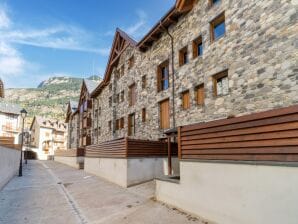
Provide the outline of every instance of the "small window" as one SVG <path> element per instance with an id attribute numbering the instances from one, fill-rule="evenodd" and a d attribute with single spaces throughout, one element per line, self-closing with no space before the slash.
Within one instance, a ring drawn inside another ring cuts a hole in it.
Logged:
<path id="1" fill-rule="evenodd" d="M 145 74 L 143 77 L 142 75 L 142 89 L 145 89 L 147 85 L 147 81 L 146 76 Z"/>
<path id="2" fill-rule="evenodd" d="M 109 90 L 112 91 L 112 84 L 109 84 Z"/>
<path id="3" fill-rule="evenodd" d="M 162 129 L 166 129 L 170 128 L 170 115 L 169 104 L 169 100 L 167 100 L 169 99 L 165 100 L 159 103 L 160 115 L 160 128 Z"/>
<path id="4" fill-rule="evenodd" d="M 124 97 L 125 99 L 124 92 L 123 90 L 120 94 L 120 102 L 124 102 Z"/>
<path id="5" fill-rule="evenodd" d="M 188 63 L 188 52 L 187 47 L 182 48 L 179 52 L 179 65 L 181 66 Z"/>
<path id="6" fill-rule="evenodd" d="M 136 86 L 137 85 L 133 84 L 129 87 L 129 106 L 131 106 L 135 105 L 136 101 Z"/>
<path id="7" fill-rule="evenodd" d="M 129 58 L 128 65 L 128 69 L 131 69 L 134 65 L 135 61 L 134 56 L 133 56 Z"/>
<path id="8" fill-rule="evenodd" d="M 98 127 L 98 134 L 100 137 L 101 133 L 101 127 Z"/>
<path id="9" fill-rule="evenodd" d="M 196 58 L 203 55 L 203 49 L 202 38 L 201 36 L 199 37 L 193 41 L 192 48 L 193 46 L 193 58 Z"/>
<path id="10" fill-rule="evenodd" d="M 113 96 L 109 97 L 109 107 L 112 107 L 112 97 Z"/>
<path id="11" fill-rule="evenodd" d="M 162 91 L 168 89 L 169 87 L 169 62 L 167 61 L 158 66 L 157 78 L 157 82 L 158 86 L 157 85 L 158 91 Z"/>
<path id="12" fill-rule="evenodd" d="M 123 77 L 125 72 L 125 69 L 123 64 L 120 68 L 120 77 Z"/>
<path id="13" fill-rule="evenodd" d="M 120 129 L 120 119 L 117 119 L 116 121 L 116 125 L 115 129 L 118 130 Z"/>
<path id="14" fill-rule="evenodd" d="M 195 89 L 195 97 L 197 105 L 203 105 L 204 103 L 205 94 L 204 91 L 204 84 L 202 84 L 198 86 Z"/>
<path id="15" fill-rule="evenodd" d="M 112 131 L 112 121 L 110 121 L 108 122 L 109 130 L 110 131 Z"/>
<path id="16" fill-rule="evenodd" d="M 131 113 L 128 117 L 128 136 L 131 136 L 135 134 L 135 114 L 133 113 L 132 115 Z"/>
<path id="17" fill-rule="evenodd" d="M 143 108 L 142 111 L 142 122 L 146 122 L 146 108 Z"/>
<path id="18" fill-rule="evenodd" d="M 213 76 L 213 88 L 214 96 L 220 96 L 227 95 L 229 92 L 228 72 L 228 70 L 221 72 Z"/>
<path id="19" fill-rule="evenodd" d="M 189 109 L 190 107 L 190 92 L 188 91 L 186 91 L 182 93 L 182 108 L 185 109 Z"/>
<path id="20" fill-rule="evenodd" d="M 223 12 L 210 23 L 211 43 L 212 42 L 224 36 L 225 34 L 225 16 L 224 12 Z"/>
<path id="21" fill-rule="evenodd" d="M 124 127 L 124 118 L 122 118 L 124 117 L 120 118 L 120 129 L 123 129 Z"/>
<path id="22" fill-rule="evenodd" d="M 210 7 L 214 5 L 218 4 L 222 1 L 220 0 L 209 0 L 209 5 Z"/>
<path id="23" fill-rule="evenodd" d="M 102 115 L 101 114 L 101 107 L 99 107 L 98 110 L 98 116 Z"/>

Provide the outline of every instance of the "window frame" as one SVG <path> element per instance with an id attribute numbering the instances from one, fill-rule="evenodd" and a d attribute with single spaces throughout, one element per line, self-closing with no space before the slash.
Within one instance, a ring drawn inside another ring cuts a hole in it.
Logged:
<path id="1" fill-rule="evenodd" d="M 188 50 L 188 46 L 186 46 L 182 48 L 179 51 L 179 65 L 180 67 L 184 65 L 189 63 L 189 57 Z"/>
<path id="2" fill-rule="evenodd" d="M 225 71 L 222 71 L 212 76 L 213 84 L 213 93 L 214 97 L 219 97 L 223 96 L 228 95 L 230 91 L 229 90 L 229 85 L 228 70 L 223 70 Z M 225 94 L 218 94 L 217 85 L 219 80 L 223 80 L 221 79 L 226 78 L 228 79 L 228 92 Z"/>
<path id="3" fill-rule="evenodd" d="M 190 103 L 190 91 L 188 90 L 186 90 L 181 93 L 182 105 L 181 105 L 183 110 L 187 110 L 190 109 L 191 104 Z M 186 98 L 187 96 L 187 102 L 186 100 L 185 96 Z"/>
<path id="4" fill-rule="evenodd" d="M 226 30 L 225 11 L 221 13 L 210 22 L 210 39 L 211 43 L 212 43 L 220 39 L 226 35 Z M 224 34 L 216 38 L 215 37 L 215 27 L 221 24 L 222 23 L 224 23 L 225 29 L 225 30 Z"/>
<path id="5" fill-rule="evenodd" d="M 205 87 L 204 83 L 200 84 L 195 87 L 195 97 L 196 105 L 200 106 L 204 106 L 205 102 Z M 201 88 L 203 91 L 202 98 L 201 102 L 199 102 L 200 96 L 200 92 Z"/>
<path id="6" fill-rule="evenodd" d="M 203 56 L 203 42 L 201 34 L 200 36 L 199 36 L 195 39 L 194 39 L 192 43 L 193 55 L 193 59 L 194 59 L 198 57 L 202 57 Z M 198 46 L 201 45 L 202 47 L 202 52 L 200 55 L 199 53 Z"/>
<path id="7" fill-rule="evenodd" d="M 142 108 L 142 114 L 141 112 L 142 118 L 142 122 L 145 123 L 147 119 L 147 117 L 146 108 Z"/>
<path id="8" fill-rule="evenodd" d="M 137 100 L 136 97 L 136 87 L 137 89 L 136 83 L 134 83 L 130 85 L 129 88 L 128 95 L 129 93 L 129 106 L 133 106 L 135 105 Z"/>
<path id="9" fill-rule="evenodd" d="M 135 126 L 136 128 L 135 121 L 135 113 L 132 113 L 128 115 L 128 136 L 134 136 L 135 134 Z"/>
<path id="10" fill-rule="evenodd" d="M 159 65 L 158 64 L 157 71 L 157 91 L 159 92 L 164 91 L 168 89 L 169 89 L 170 84 L 169 81 L 170 81 L 169 78 L 169 60 L 167 60 L 165 61 Z M 167 70 L 167 74 L 163 74 L 163 69 L 165 69 Z M 167 81 L 167 88 L 165 88 L 165 81 Z"/>

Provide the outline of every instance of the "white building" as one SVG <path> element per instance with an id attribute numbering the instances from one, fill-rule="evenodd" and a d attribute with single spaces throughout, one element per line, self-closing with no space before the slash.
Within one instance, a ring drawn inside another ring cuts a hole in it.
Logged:
<path id="1" fill-rule="evenodd" d="M 44 160 L 48 159 L 53 156 L 56 150 L 61 150 L 66 149 L 67 139 L 67 126 L 65 123 L 58 120 L 52 119 L 43 118 L 36 115 L 33 120 L 30 128 L 31 134 L 31 149 L 37 153 L 38 159 Z"/>
<path id="2" fill-rule="evenodd" d="M 15 104 L 7 103 L 9 102 L 0 101 L 0 136 L 9 137 L 14 137 L 14 143 L 17 144 L 19 143 L 19 135 L 21 131 L 21 120 L 20 113 L 21 109 L 19 105 Z"/>

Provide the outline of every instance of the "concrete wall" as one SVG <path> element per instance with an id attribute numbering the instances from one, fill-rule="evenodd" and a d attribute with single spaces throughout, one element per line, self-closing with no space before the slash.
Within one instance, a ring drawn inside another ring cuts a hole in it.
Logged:
<path id="1" fill-rule="evenodd" d="M 59 162 L 64 164 L 75 168 L 80 169 L 80 163 L 84 163 L 84 157 L 67 157 L 59 156 L 55 156 L 54 159 L 57 162 Z"/>
<path id="2" fill-rule="evenodd" d="M 101 177 L 119 185 L 123 187 L 126 187 L 148 181 L 160 176 L 167 174 L 167 158 L 138 158 L 122 159 L 100 158 L 85 158 L 84 170 L 97 176 Z M 173 170 L 176 174 L 179 172 L 178 163 L 178 159 L 173 159 L 172 163 L 173 165 Z"/>
<path id="3" fill-rule="evenodd" d="M 20 151 L 12 149 L 7 148 L 0 146 L 0 191 L 10 179 L 18 173 L 20 161 Z"/>
<path id="4" fill-rule="evenodd" d="M 298 193 L 297 189 L 298 183 L 298 167 L 239 164 L 211 163 L 197 162 L 180 162 L 181 182 L 178 184 L 157 180 L 156 193 L 157 199 L 221 224 L 262 224 L 266 223 L 275 224 L 285 223 L 290 224 L 296 224 L 298 219 Z"/>

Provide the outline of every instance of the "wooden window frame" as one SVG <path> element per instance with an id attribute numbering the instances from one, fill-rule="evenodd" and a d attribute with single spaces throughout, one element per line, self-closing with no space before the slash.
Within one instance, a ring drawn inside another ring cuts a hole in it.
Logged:
<path id="1" fill-rule="evenodd" d="M 214 18 L 210 23 L 210 39 L 211 43 L 212 43 L 225 36 L 226 31 L 226 27 L 225 26 L 225 31 L 224 35 L 221 36 L 216 39 L 215 38 L 214 30 L 216 26 L 222 23 L 226 24 L 225 23 L 225 12 L 220 13 L 216 18 Z"/>
<path id="2" fill-rule="evenodd" d="M 136 128 L 135 121 L 135 113 L 131 113 L 133 114 L 129 114 L 128 117 L 128 136 L 132 136 L 135 135 L 135 126 Z M 133 123 L 133 131 L 132 128 L 132 121 Z M 133 118 L 133 122 L 132 120 L 131 118 Z"/>
<path id="3" fill-rule="evenodd" d="M 111 95 L 109 98 L 109 107 L 112 107 L 113 103 L 113 99 Z"/>
<path id="4" fill-rule="evenodd" d="M 201 55 L 200 54 L 199 56 L 198 45 L 202 45 L 202 52 L 203 50 L 203 45 L 202 36 L 197 37 L 194 41 L 193 39 L 192 45 L 193 55 L 193 59 L 198 58 L 196 57 L 200 57 L 203 55 L 203 51 Z"/>
<path id="5" fill-rule="evenodd" d="M 189 62 L 188 47 L 187 46 L 183 47 L 183 48 L 179 50 L 179 65 L 180 67 L 188 63 Z M 185 57 L 186 54 L 186 59 Z"/>
<path id="6" fill-rule="evenodd" d="M 205 101 L 205 87 L 204 83 L 201 84 L 196 86 L 195 89 L 195 100 L 197 105 L 199 106 L 203 106 Z M 204 90 L 203 91 L 202 98 L 200 102 L 200 89 Z"/>
<path id="7" fill-rule="evenodd" d="M 122 129 L 124 128 L 124 117 L 123 117 L 121 118 L 120 119 L 120 125 L 119 123 L 120 129 Z"/>
<path id="8" fill-rule="evenodd" d="M 229 95 L 227 94 L 218 94 L 217 87 L 218 80 L 225 78 L 225 77 L 228 78 L 228 70 L 223 70 L 225 71 L 222 71 L 212 76 L 213 84 L 213 93 L 214 97 L 222 96 Z M 229 86 L 228 88 L 228 94 L 229 92 Z"/>
<path id="9" fill-rule="evenodd" d="M 112 131 L 112 121 L 111 120 L 109 121 L 108 122 L 109 131 Z"/>
<path id="10" fill-rule="evenodd" d="M 163 100 L 159 102 L 159 123 L 160 129 L 165 130 L 165 129 L 169 129 L 170 127 L 170 100 L 169 98 L 164 100 Z M 164 121 L 163 123 L 162 108 L 162 104 L 166 102 L 168 102 L 168 116 L 167 120 L 168 126 L 166 127 L 163 126 Z"/>
<path id="11" fill-rule="evenodd" d="M 115 129 L 116 131 L 120 129 L 120 119 L 116 119 Z"/>
<path id="12" fill-rule="evenodd" d="M 143 123 L 146 122 L 146 108 L 142 108 L 142 115 L 141 113 L 142 117 L 142 121 Z"/>
<path id="13" fill-rule="evenodd" d="M 134 83 L 130 85 L 129 88 L 128 95 L 129 93 L 129 106 L 134 106 L 136 103 L 136 87 L 137 89 L 136 83 Z"/>
<path id="14" fill-rule="evenodd" d="M 143 75 L 142 78 L 142 89 L 145 89 L 147 86 L 147 79 L 146 75 Z"/>
<path id="15" fill-rule="evenodd" d="M 120 101 L 121 103 L 125 101 L 125 95 L 124 90 L 120 92 Z"/>
<path id="16" fill-rule="evenodd" d="M 190 104 L 191 106 L 190 101 L 190 91 L 188 90 L 186 90 L 182 92 L 181 95 L 182 101 L 182 105 L 181 105 L 183 110 L 187 110 L 190 109 Z M 188 97 L 187 101 L 185 101 L 186 99 L 185 100 L 186 95 Z"/>
<path id="17" fill-rule="evenodd" d="M 169 60 L 166 60 L 157 67 L 157 91 L 159 92 L 169 89 Z M 163 73 L 163 68 L 166 68 L 168 72 L 168 74 L 163 77 L 162 71 Z M 168 87 L 166 88 L 164 88 L 164 81 L 168 80 L 166 81 L 168 81 Z"/>

